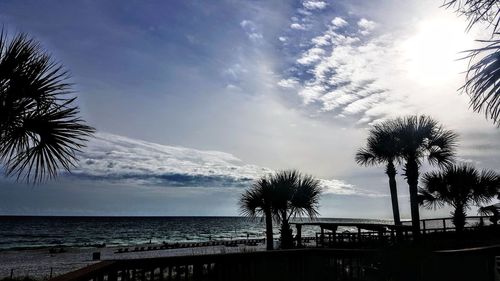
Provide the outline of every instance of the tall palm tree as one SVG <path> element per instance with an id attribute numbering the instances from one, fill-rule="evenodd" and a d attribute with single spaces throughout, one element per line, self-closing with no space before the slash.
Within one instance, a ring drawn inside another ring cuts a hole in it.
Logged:
<path id="1" fill-rule="evenodd" d="M 461 165 L 453 165 L 440 172 L 432 172 L 426 173 L 423 177 L 423 183 L 424 187 L 419 190 L 419 200 L 421 204 L 428 208 L 434 208 L 443 206 L 445 204 L 451 205 L 454 209 L 453 216 L 453 222 L 457 231 L 462 231 L 465 225 L 466 215 L 466 210 L 473 204 L 479 205 L 490 202 L 496 195 L 497 191 L 500 187 L 500 175 L 491 170 L 487 170 L 480 172 L 472 166 L 463 164 Z"/>
<path id="2" fill-rule="evenodd" d="M 389 178 L 389 184 L 392 204 L 393 216 L 395 225 L 401 225 L 397 193 L 397 185 L 395 177 L 397 173 L 394 162 L 398 161 L 399 153 L 398 141 L 391 127 L 391 122 L 383 122 L 372 127 L 369 133 L 366 147 L 359 150 L 358 151 L 355 157 L 356 161 L 359 165 L 372 166 L 372 165 L 385 164 L 386 167 L 385 172 Z"/>
<path id="3" fill-rule="evenodd" d="M 437 165 L 440 167 L 445 167 L 453 163 L 454 155 L 454 150 L 456 145 L 457 135 L 452 131 L 444 129 L 438 122 L 427 116 L 410 116 L 403 118 L 397 118 L 388 125 L 393 128 L 395 136 L 398 140 L 399 144 L 400 156 L 404 163 L 404 175 L 407 181 L 409 187 L 412 222 L 412 231 L 417 240 L 420 234 L 420 224 L 418 194 L 418 189 L 419 169 L 423 161 L 426 160 L 432 165 Z"/>
<path id="4" fill-rule="evenodd" d="M 15 176 L 17 180 L 23 179 L 29 182 L 36 182 L 55 177 L 60 170 L 69 170 L 76 162 L 76 154 L 89 136 L 93 133 L 94 129 L 86 125 L 84 121 L 78 117 L 78 107 L 74 105 L 75 98 L 70 96 L 72 92 L 71 85 L 68 81 L 69 76 L 62 66 L 54 62 L 49 55 L 40 46 L 37 42 L 22 33 L 16 35 L 10 40 L 2 28 L 0 32 L 0 163 L 3 167 L 7 176 Z"/>
<path id="5" fill-rule="evenodd" d="M 318 180 L 311 176 L 302 174 L 296 170 L 285 170 L 276 173 L 271 179 L 271 184 L 274 188 L 273 212 L 277 221 L 281 223 L 281 247 L 286 249 L 293 247 L 293 238 L 289 220 L 298 216 L 306 216 L 312 219 L 316 217 L 318 213 L 319 199 L 322 189 Z"/>
<path id="6" fill-rule="evenodd" d="M 274 189 L 270 182 L 269 176 L 265 176 L 256 180 L 253 184 L 250 189 L 246 190 L 242 195 L 239 202 L 241 213 L 245 216 L 255 219 L 262 216 L 265 218 L 266 230 L 266 240 L 267 250 L 273 250 L 273 205 Z"/>

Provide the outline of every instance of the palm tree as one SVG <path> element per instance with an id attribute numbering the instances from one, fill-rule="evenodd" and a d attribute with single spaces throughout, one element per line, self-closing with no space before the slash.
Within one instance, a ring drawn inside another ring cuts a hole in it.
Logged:
<path id="1" fill-rule="evenodd" d="M 255 219 L 264 215 L 266 227 L 266 236 L 267 250 L 273 250 L 273 214 L 272 210 L 273 204 L 273 193 L 274 189 L 270 182 L 269 176 L 264 176 L 255 181 L 249 190 L 245 191 L 242 195 L 239 202 L 241 213 L 245 216 Z"/>
<path id="2" fill-rule="evenodd" d="M 419 200 L 421 204 L 428 208 L 434 208 L 443 206 L 445 204 L 451 205 L 454 209 L 452 213 L 453 218 L 453 222 L 458 232 L 462 231 L 465 225 L 466 211 L 473 204 L 479 205 L 484 203 L 488 203 L 497 193 L 497 191 L 500 187 L 500 175 L 492 171 L 487 170 L 480 172 L 472 166 L 463 164 L 461 165 L 453 165 L 448 167 L 443 171 L 426 173 L 423 178 L 423 183 L 424 187 L 419 190 Z"/>
<path id="3" fill-rule="evenodd" d="M 24 179 L 28 182 L 36 182 L 55 177 L 61 169 L 68 170 L 75 165 L 76 154 L 89 136 L 93 133 L 94 129 L 86 125 L 84 121 L 78 117 L 78 107 L 74 105 L 74 97 L 68 96 L 72 93 L 71 86 L 68 82 L 69 74 L 43 50 L 37 42 L 22 33 L 18 34 L 9 41 L 7 34 L 2 29 L 0 33 L 0 162 L 3 166 L 7 176 L 15 176 L 17 180 Z"/>
<path id="4" fill-rule="evenodd" d="M 398 141 L 393 132 L 389 122 L 386 122 L 373 126 L 369 133 L 366 147 L 359 150 L 358 151 L 355 158 L 358 164 L 368 166 L 381 164 L 385 164 L 386 166 L 385 172 L 389 178 L 389 184 L 391 196 L 393 215 L 395 225 L 401 225 L 398 202 L 397 191 L 397 185 L 395 177 L 397 173 L 394 162 L 398 160 L 399 152 Z"/>
<path id="5" fill-rule="evenodd" d="M 272 251 L 272 228 L 273 220 L 281 224 L 281 248 L 291 248 L 293 245 L 293 237 L 289 222 L 290 219 L 297 216 L 307 216 L 314 219 L 318 213 L 319 197 L 321 193 L 321 189 L 319 181 L 308 175 L 303 175 L 297 171 L 293 170 L 288 171 L 281 171 L 269 176 L 265 176 L 255 181 L 251 188 L 243 193 L 239 202 L 241 213 L 244 215 L 254 219 L 258 217 L 264 216 L 266 221 L 267 249 Z"/>
<path id="6" fill-rule="evenodd" d="M 289 222 L 291 218 L 306 216 L 313 219 L 318 215 L 319 198 L 322 191 L 319 181 L 310 175 L 304 175 L 296 170 L 284 170 L 276 173 L 271 179 L 271 184 L 275 189 L 274 193 L 273 210 L 274 215 L 277 221 L 281 223 L 281 247 L 285 249 L 293 247 L 293 237 Z"/>
<path id="7" fill-rule="evenodd" d="M 415 238 L 418 239 L 420 232 L 420 224 L 418 194 L 418 189 L 419 169 L 422 163 L 425 158 L 432 165 L 437 165 L 440 167 L 445 167 L 453 163 L 454 155 L 454 149 L 456 145 L 457 135 L 453 132 L 449 130 L 445 130 L 438 122 L 427 116 L 410 116 L 403 118 L 398 118 L 392 121 L 388 124 L 392 129 L 399 143 L 400 156 L 404 164 L 404 175 L 407 181 L 409 187 L 412 222 L 412 230 Z"/>
<path id="8" fill-rule="evenodd" d="M 491 216 L 489 220 L 494 224 L 492 225 L 498 225 L 498 221 L 500 218 L 500 206 L 498 203 L 496 204 L 485 206 L 483 206 L 478 209 L 478 213 L 483 216 Z"/>

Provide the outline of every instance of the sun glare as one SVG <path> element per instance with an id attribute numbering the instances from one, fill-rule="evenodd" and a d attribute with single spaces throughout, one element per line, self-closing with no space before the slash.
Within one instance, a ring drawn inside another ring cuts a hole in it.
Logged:
<path id="1" fill-rule="evenodd" d="M 451 79 L 456 78 L 458 74 L 464 70 L 464 65 L 467 61 L 459 60 L 462 56 L 461 52 L 472 47 L 473 39 L 467 34 L 464 31 L 463 23 L 459 22 L 455 19 L 445 18 L 436 18 L 423 21 L 418 24 L 415 35 L 406 40 L 402 45 L 402 49 L 404 58 L 404 68 L 411 78 L 423 84 L 436 84 Z"/>

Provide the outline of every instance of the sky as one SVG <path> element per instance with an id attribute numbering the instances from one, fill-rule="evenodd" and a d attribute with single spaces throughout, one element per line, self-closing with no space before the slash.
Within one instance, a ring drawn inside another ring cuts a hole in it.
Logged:
<path id="1" fill-rule="evenodd" d="M 240 1 L 236 0 L 206 1 L 15 1 L 0 1 L 0 22 L 10 33 L 25 32 L 38 40 L 47 51 L 71 73 L 82 117 L 98 131 L 79 156 L 79 165 L 71 174 L 63 173 L 57 180 L 34 186 L 0 177 L 0 214 L 35 215 L 206 215 L 231 216 L 239 214 L 237 203 L 239 195 L 258 177 L 274 171 L 293 168 L 318 177 L 325 189 L 320 204 L 320 215 L 326 217 L 369 218 L 390 218 L 392 214 L 387 180 L 383 167 L 359 167 L 354 160 L 355 151 L 363 146 L 371 125 L 389 118 L 414 114 L 427 114 L 461 135 L 457 155 L 459 161 L 473 164 L 482 169 L 498 170 L 500 166 L 500 130 L 482 115 L 470 111 L 467 96 L 457 91 L 463 83 L 467 63 L 460 52 L 475 47 L 474 39 L 484 38 L 488 31 L 481 26 L 466 33 L 467 22 L 449 10 L 440 8 L 441 0 Z M 408 189 L 398 166 L 398 189 L 402 218 L 409 218 Z M 444 208 L 436 211 L 422 210 L 422 217 L 448 216 L 450 209 Z M 422 171 L 436 169 L 424 164 Z"/>

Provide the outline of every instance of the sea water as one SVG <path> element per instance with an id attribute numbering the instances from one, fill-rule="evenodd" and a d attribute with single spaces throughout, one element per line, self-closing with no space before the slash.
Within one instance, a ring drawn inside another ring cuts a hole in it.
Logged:
<path id="1" fill-rule="evenodd" d="M 67 246 L 76 247 L 89 247 L 98 245 L 115 246 L 126 246 L 151 243 L 155 244 L 179 242 L 201 242 L 213 240 L 248 239 L 265 237 L 265 223 L 262 219 L 252 220 L 242 217 L 54 217 L 32 216 L 28 217 L 20 216 L 0 216 L 0 249 L 18 249 Z M 322 218 L 317 221 L 328 222 L 384 223 L 392 223 L 386 220 L 344 219 Z M 302 236 L 314 236 L 319 231 L 319 227 L 304 226 L 302 230 Z M 275 237 L 279 237 L 279 226 L 275 223 L 273 232 Z M 340 231 L 352 231 L 350 228 L 345 228 Z"/>

